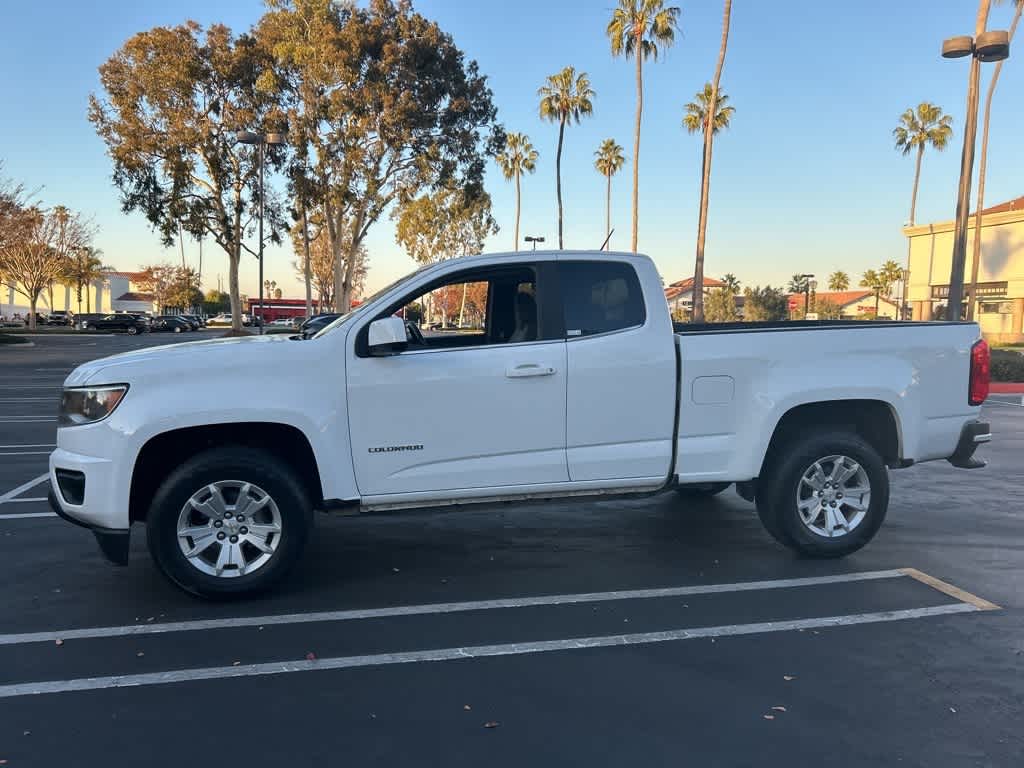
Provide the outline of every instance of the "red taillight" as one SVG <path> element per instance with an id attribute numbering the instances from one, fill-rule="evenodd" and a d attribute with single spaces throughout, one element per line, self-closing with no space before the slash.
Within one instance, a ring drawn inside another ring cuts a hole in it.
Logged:
<path id="1" fill-rule="evenodd" d="M 986 340 L 979 340 L 972 346 L 969 385 L 969 404 L 973 406 L 981 405 L 988 396 L 990 387 L 990 350 Z"/>

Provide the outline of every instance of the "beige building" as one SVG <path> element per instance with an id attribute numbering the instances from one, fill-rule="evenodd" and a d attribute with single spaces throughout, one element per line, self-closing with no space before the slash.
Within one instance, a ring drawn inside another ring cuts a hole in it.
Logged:
<path id="1" fill-rule="evenodd" d="M 83 289 L 80 306 L 77 297 L 77 292 L 71 287 L 55 282 L 51 291 L 45 289 L 38 299 L 37 312 L 43 316 L 54 310 L 70 310 L 75 314 L 88 312 L 107 314 L 117 312 L 143 312 L 150 313 L 154 311 L 154 302 L 151 294 L 140 292 L 137 284 L 143 273 L 135 272 L 105 271 L 102 277 Z M 24 294 L 7 285 L 0 285 L 0 317 L 27 316 L 29 312 L 28 300 Z"/>
<path id="2" fill-rule="evenodd" d="M 1024 196 L 983 210 L 982 217 L 981 252 L 975 308 L 975 316 L 987 340 L 997 342 L 1024 342 Z M 943 316 L 948 296 L 954 225 L 952 221 L 903 228 L 910 241 L 909 281 L 907 298 L 914 320 L 938 319 Z M 965 283 L 969 283 L 973 264 L 974 218 L 973 213 L 969 224 Z"/>

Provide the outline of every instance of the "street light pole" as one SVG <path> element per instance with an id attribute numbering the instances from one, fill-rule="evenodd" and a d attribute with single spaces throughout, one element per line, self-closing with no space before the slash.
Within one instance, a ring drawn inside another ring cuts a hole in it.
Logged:
<path id="1" fill-rule="evenodd" d="M 971 57 L 968 85 L 967 104 L 957 203 L 947 306 L 947 319 L 952 321 L 960 319 L 962 303 L 971 187 L 976 139 L 979 96 L 980 66 L 981 61 L 999 61 L 1007 58 L 1009 51 L 1008 33 L 1004 31 L 985 31 L 989 13 L 990 0 L 980 0 L 974 40 L 969 36 L 960 36 L 947 39 L 942 43 L 942 57 L 947 58 Z M 982 234 L 976 231 L 974 237 L 979 238 Z"/>

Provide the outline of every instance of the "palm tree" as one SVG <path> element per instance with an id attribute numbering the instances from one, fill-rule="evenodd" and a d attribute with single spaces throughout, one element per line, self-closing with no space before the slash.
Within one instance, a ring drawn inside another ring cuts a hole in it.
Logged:
<path id="1" fill-rule="evenodd" d="M 863 273 L 860 285 L 873 291 L 875 298 L 875 318 L 877 319 L 879 311 L 879 299 L 884 286 L 882 279 L 879 273 L 873 269 L 869 269 Z"/>
<path id="2" fill-rule="evenodd" d="M 994 68 L 987 92 L 983 120 L 982 139 L 979 167 L 977 201 L 975 215 L 975 234 L 972 251 L 972 266 L 967 309 L 967 319 L 972 320 L 974 316 L 976 290 L 981 252 L 982 211 L 984 204 L 984 194 L 986 178 L 989 130 L 992 100 L 1002 68 L 1003 61 L 999 61 Z M 1015 13 L 1008 32 L 1009 40 L 1011 43 L 1024 8 L 1024 0 L 1015 0 Z"/>
<path id="3" fill-rule="evenodd" d="M 732 273 L 726 273 L 721 279 L 727 289 L 734 294 L 738 294 L 740 291 L 741 284 L 739 279 Z"/>
<path id="4" fill-rule="evenodd" d="M 624 166 L 625 160 L 622 146 L 617 144 L 613 138 L 604 139 L 595 154 L 594 166 L 597 171 L 606 177 L 607 181 L 606 196 L 606 239 L 610 237 L 611 232 L 610 215 L 611 181 L 612 176 Z"/>
<path id="5" fill-rule="evenodd" d="M 545 84 L 537 91 L 540 98 L 540 118 L 559 123 L 559 133 L 556 160 L 556 189 L 558 205 L 558 227 L 559 249 L 563 249 L 563 208 L 561 191 L 560 164 L 566 123 L 572 121 L 579 123 L 582 116 L 590 116 L 593 111 L 592 100 L 595 95 L 586 72 L 576 73 L 574 67 L 568 66 L 562 70 L 548 77 Z"/>
<path id="6" fill-rule="evenodd" d="M 941 108 L 928 102 L 922 102 L 915 108 L 907 109 L 900 117 L 900 123 L 893 131 L 896 149 L 901 151 L 904 156 L 908 155 L 912 150 L 917 149 L 915 172 L 912 194 L 909 223 L 912 227 L 915 222 L 916 203 L 922 159 L 926 147 L 930 146 L 939 151 L 946 147 L 952 135 L 952 117 L 943 113 Z"/>
<path id="7" fill-rule="evenodd" d="M 673 44 L 680 10 L 677 6 L 665 7 L 664 0 L 618 0 L 618 6 L 614 10 L 606 31 L 611 43 L 611 52 L 614 57 L 622 56 L 635 58 L 636 93 L 637 93 L 634 134 L 631 250 L 636 253 L 638 242 L 638 197 L 640 134 L 643 104 L 642 62 L 648 58 L 657 59 L 659 44 L 666 48 Z"/>
<path id="8" fill-rule="evenodd" d="M 684 105 L 685 113 L 682 122 L 688 133 L 693 134 L 699 131 L 703 134 L 707 130 L 708 108 L 712 95 L 712 88 L 711 83 L 706 83 L 703 89 L 696 94 L 694 102 L 690 102 Z M 735 108 L 727 105 L 729 98 L 724 92 L 719 92 L 713 129 L 714 134 L 729 127 L 730 122 L 735 112 Z"/>
<path id="9" fill-rule="evenodd" d="M 516 199 L 514 234 L 514 250 L 518 251 L 520 215 L 520 178 L 523 173 L 533 173 L 538 155 L 525 133 L 508 133 L 505 149 L 495 157 L 506 180 L 514 179 Z"/>
<path id="10" fill-rule="evenodd" d="M 801 274 L 794 274 L 788 282 L 787 289 L 789 292 L 794 294 L 803 293 L 808 289 L 808 280 L 810 279 Z"/>
<path id="11" fill-rule="evenodd" d="M 881 284 L 883 293 L 889 298 L 891 298 L 893 289 L 896 283 L 900 281 L 903 277 L 903 269 L 893 260 L 887 260 L 882 266 L 878 272 L 879 279 Z"/>
<path id="12" fill-rule="evenodd" d="M 711 118 L 705 121 L 702 185 L 700 198 L 699 217 L 694 273 L 694 322 L 703 321 L 703 280 L 705 247 L 710 189 L 710 178 L 712 162 L 712 153 L 721 76 L 725 60 L 731 17 L 731 0 L 725 0 L 724 5 L 722 31 L 718 60 L 711 84 L 711 94 L 707 106 L 707 110 Z"/>
<path id="13" fill-rule="evenodd" d="M 850 281 L 848 274 L 841 270 L 837 270 L 829 275 L 828 280 L 828 286 L 830 291 L 845 291 L 849 289 Z"/>
<path id="14" fill-rule="evenodd" d="M 76 288 L 78 310 L 80 314 L 83 288 L 86 296 L 87 312 L 91 312 L 89 286 L 95 281 L 101 278 L 103 273 L 101 259 L 102 251 L 92 247 L 85 247 L 74 252 L 69 257 L 63 279 Z"/>

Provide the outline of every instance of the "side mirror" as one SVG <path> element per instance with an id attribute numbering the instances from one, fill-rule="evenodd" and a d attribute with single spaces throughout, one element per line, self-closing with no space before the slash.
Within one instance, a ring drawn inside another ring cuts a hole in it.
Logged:
<path id="1" fill-rule="evenodd" d="M 368 340 L 369 353 L 373 356 L 386 356 L 398 354 L 407 348 L 407 339 L 405 323 L 403 319 L 393 316 L 374 321 L 369 325 Z"/>

